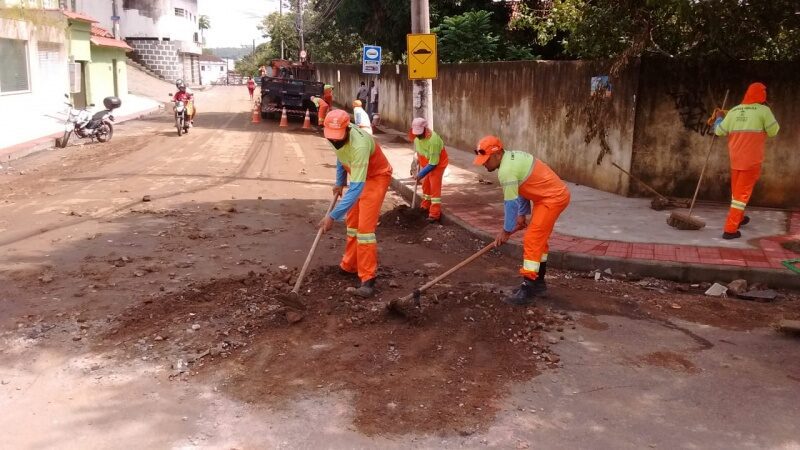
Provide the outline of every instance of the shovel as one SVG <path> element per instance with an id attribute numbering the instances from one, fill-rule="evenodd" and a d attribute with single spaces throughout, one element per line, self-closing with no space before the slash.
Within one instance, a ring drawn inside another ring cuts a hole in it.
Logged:
<path id="1" fill-rule="evenodd" d="M 411 175 L 415 178 L 414 182 L 415 182 L 413 195 L 412 198 L 411 209 L 413 210 L 416 205 L 416 201 L 418 186 L 418 180 L 416 179 L 416 175 L 419 171 L 418 162 L 418 158 L 415 154 L 414 162 L 413 160 L 412 165 Z"/>
<path id="2" fill-rule="evenodd" d="M 306 306 L 301 302 L 299 291 L 313 256 L 323 233 L 322 227 L 317 233 L 309 252 L 300 272 L 292 290 L 289 294 L 280 294 L 276 299 L 288 307 L 298 310 L 305 310 Z M 302 313 L 295 311 L 289 311 L 286 314 L 288 320 L 292 323 L 300 321 L 303 317 Z M 332 211 L 338 199 L 338 194 L 333 197 L 327 210 L 326 215 Z"/>
<path id="3" fill-rule="evenodd" d="M 400 314 L 406 316 L 415 308 L 419 308 L 421 294 L 436 284 L 485 254 L 496 247 L 494 241 L 484 247 L 480 250 L 429 282 L 419 288 L 415 289 L 413 293 L 401 298 L 390 300 L 387 305 L 387 309 Z"/>

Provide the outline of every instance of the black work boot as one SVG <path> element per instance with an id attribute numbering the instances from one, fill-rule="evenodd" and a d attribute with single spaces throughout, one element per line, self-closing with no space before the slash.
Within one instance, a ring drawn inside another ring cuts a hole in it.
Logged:
<path id="1" fill-rule="evenodd" d="M 547 268 L 547 262 L 540 263 L 540 268 L 538 273 L 538 277 L 533 282 L 533 286 L 534 294 L 538 296 L 546 293 L 547 289 L 545 277 L 546 272 Z"/>
<path id="2" fill-rule="evenodd" d="M 746 215 L 745 215 L 739 224 L 739 226 L 747 225 L 750 221 L 750 217 Z"/>
<path id="3" fill-rule="evenodd" d="M 372 278 L 372 279 L 362 282 L 360 287 L 355 290 L 354 295 L 363 298 L 368 298 L 373 296 L 375 291 L 375 286 L 376 278 Z"/>
<path id="4" fill-rule="evenodd" d="M 736 239 L 741 237 L 741 232 L 737 230 L 736 232 L 732 233 L 724 232 L 722 236 L 723 239 L 728 240 Z"/>
<path id="5" fill-rule="evenodd" d="M 504 299 L 506 303 L 517 306 L 526 306 L 533 303 L 533 299 L 536 295 L 534 285 L 535 281 L 527 278 L 524 278 L 520 288 L 516 290 L 509 296 Z"/>

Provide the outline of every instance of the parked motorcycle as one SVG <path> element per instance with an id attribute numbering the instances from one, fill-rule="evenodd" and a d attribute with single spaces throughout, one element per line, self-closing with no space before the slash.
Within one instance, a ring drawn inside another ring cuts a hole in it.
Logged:
<path id="1" fill-rule="evenodd" d="M 107 142 L 111 140 L 114 131 L 113 124 L 114 121 L 113 110 L 121 106 L 121 100 L 117 97 L 112 96 L 104 98 L 103 102 L 106 109 L 102 111 L 92 114 L 92 109 L 95 105 L 91 103 L 88 107 L 81 109 L 75 108 L 73 104 L 69 102 L 65 102 L 68 108 L 63 137 L 57 140 L 57 146 L 61 148 L 66 147 L 70 137 L 73 132 L 80 138 L 87 138 L 96 139 L 100 142 Z M 66 94 L 65 98 L 70 98 Z"/>
<path id="2" fill-rule="evenodd" d="M 183 101 L 175 101 L 174 109 L 175 123 L 176 128 L 179 136 L 180 136 L 184 133 L 189 133 L 189 121 L 187 107 L 186 103 Z M 170 98 L 174 95 L 169 94 Z"/>

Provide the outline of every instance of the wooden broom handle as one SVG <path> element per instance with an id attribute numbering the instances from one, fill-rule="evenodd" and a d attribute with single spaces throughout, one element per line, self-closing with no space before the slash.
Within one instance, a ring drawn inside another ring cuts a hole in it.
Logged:
<path id="1" fill-rule="evenodd" d="M 702 170 L 691 202 L 689 211 L 687 215 L 691 216 L 699 191 L 713 148 L 717 137 L 715 132 L 712 138 Z M 729 90 L 726 90 L 722 106 L 723 111 L 727 103 L 728 96 L 729 94 Z"/>

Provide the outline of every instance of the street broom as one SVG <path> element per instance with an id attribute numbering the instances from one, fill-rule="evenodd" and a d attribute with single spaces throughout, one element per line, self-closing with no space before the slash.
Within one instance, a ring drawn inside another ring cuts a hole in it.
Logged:
<path id="1" fill-rule="evenodd" d="M 716 134 L 713 134 L 706 157 L 690 206 L 688 213 L 676 212 L 672 212 L 667 219 L 668 225 L 679 230 L 699 230 L 707 226 L 703 220 L 696 217 L 692 217 L 692 213 L 712 151 L 717 138 Z M 723 102 L 722 107 L 723 111 L 727 102 L 729 92 L 727 89 Z M 708 121 L 711 122 L 714 116 Z"/>
<path id="2" fill-rule="evenodd" d="M 299 322 L 304 316 L 301 311 L 307 309 L 300 298 L 299 291 L 305 276 L 316 249 L 323 233 L 322 227 L 317 233 L 309 252 L 300 272 L 292 290 L 289 294 L 280 294 L 275 299 L 292 310 L 285 312 L 287 320 L 291 323 Z M 327 210 L 326 215 L 332 211 L 339 196 L 335 194 Z"/>
<path id="3" fill-rule="evenodd" d="M 399 314 L 403 316 L 412 316 L 415 311 L 419 309 L 421 294 L 436 284 L 480 257 L 496 247 L 494 241 L 484 247 L 480 250 L 439 276 L 413 291 L 413 293 L 401 298 L 390 300 L 386 305 L 388 310 Z"/>

